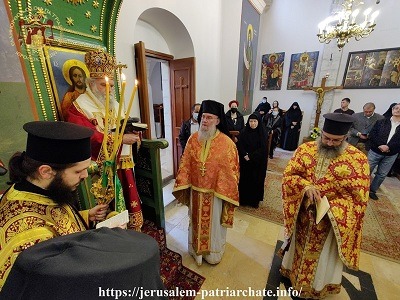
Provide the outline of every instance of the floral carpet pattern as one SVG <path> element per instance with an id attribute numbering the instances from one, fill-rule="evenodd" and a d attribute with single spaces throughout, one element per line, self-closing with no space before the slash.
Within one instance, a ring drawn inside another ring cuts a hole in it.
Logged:
<path id="1" fill-rule="evenodd" d="M 378 192 L 379 201 L 369 200 L 364 221 L 363 234 L 363 238 L 361 247 L 363 251 L 395 261 L 400 263 L 400 220 L 399 205 L 396 201 L 400 201 L 400 182 L 394 178 L 387 178 Z M 294 153 L 276 150 L 274 158 L 269 160 L 268 165 L 267 174 L 265 182 L 264 199 L 259 208 L 243 207 L 238 208 L 243 212 L 283 226 L 283 220 L 281 196 L 281 184 L 283 171 L 288 161 Z"/>

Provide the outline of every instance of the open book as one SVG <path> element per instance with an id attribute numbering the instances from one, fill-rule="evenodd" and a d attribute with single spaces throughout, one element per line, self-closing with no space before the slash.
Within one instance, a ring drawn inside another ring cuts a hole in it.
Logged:
<path id="1" fill-rule="evenodd" d="M 129 221 L 128 209 L 116 215 L 101 222 L 96 225 L 96 229 L 98 228 L 105 227 L 112 228 L 116 227 L 120 227 L 128 223 Z"/>
<path id="2" fill-rule="evenodd" d="M 328 200 L 326 196 L 325 196 L 320 199 L 322 200 L 316 202 L 316 212 L 317 210 L 316 217 L 316 224 L 320 224 L 319 223 L 328 211 L 330 207 Z"/>

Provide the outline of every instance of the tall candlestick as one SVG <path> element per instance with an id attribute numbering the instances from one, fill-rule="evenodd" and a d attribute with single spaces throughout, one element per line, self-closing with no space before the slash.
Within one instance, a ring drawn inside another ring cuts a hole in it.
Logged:
<path id="1" fill-rule="evenodd" d="M 138 82 L 139 81 L 135 80 L 135 85 L 130 98 L 127 110 L 125 116 L 124 122 L 121 129 L 121 133 L 118 141 L 119 143 L 120 144 L 122 140 L 124 130 L 125 130 L 128 118 L 129 118 L 129 114 L 133 103 L 134 97 L 136 93 L 138 84 Z"/>
<path id="2" fill-rule="evenodd" d="M 106 86 L 106 95 L 105 112 L 105 116 L 104 133 L 103 142 L 102 144 L 103 150 L 106 160 L 109 160 L 109 156 L 107 146 L 108 134 L 109 114 L 109 91 L 110 89 L 109 84 L 109 80 L 107 76 L 105 76 Z"/>
<path id="3" fill-rule="evenodd" d="M 113 151 L 111 157 L 111 159 L 115 159 L 113 158 L 115 157 L 119 147 L 120 146 L 118 142 L 119 138 L 120 128 L 120 124 L 122 107 L 124 106 L 124 98 L 126 83 L 126 78 L 124 74 L 122 73 L 121 72 L 121 77 L 122 81 L 121 86 L 121 92 L 119 104 L 118 108 L 118 112 L 116 124 L 115 136 L 114 140 Z"/>

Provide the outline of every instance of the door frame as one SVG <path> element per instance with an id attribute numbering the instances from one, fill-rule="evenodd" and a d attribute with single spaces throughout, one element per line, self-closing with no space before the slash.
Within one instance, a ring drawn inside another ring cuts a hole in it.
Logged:
<path id="1" fill-rule="evenodd" d="M 148 128 L 150 129 L 143 132 L 143 137 L 147 139 L 152 139 L 152 134 L 150 113 L 149 100 L 149 93 L 147 88 L 148 84 L 147 79 L 147 72 L 146 57 L 150 57 L 165 60 L 169 62 L 174 59 L 174 56 L 160 52 L 155 51 L 151 50 L 145 48 L 144 42 L 140 41 L 134 45 L 135 53 L 136 75 L 137 79 L 139 83 L 138 88 L 139 101 L 140 113 L 141 122 L 149 125 Z"/>

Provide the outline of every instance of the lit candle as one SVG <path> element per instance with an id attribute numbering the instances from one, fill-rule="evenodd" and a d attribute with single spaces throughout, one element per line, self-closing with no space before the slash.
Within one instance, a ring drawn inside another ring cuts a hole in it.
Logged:
<path id="1" fill-rule="evenodd" d="M 375 18 L 378 16 L 379 12 L 380 11 L 374 11 L 376 12 L 372 13 L 370 22 L 372 23 L 370 24 L 374 24 L 375 22 Z"/>
<path id="2" fill-rule="evenodd" d="M 109 91 L 110 89 L 109 84 L 109 80 L 107 76 L 105 76 L 106 86 L 106 95 L 105 112 L 105 116 L 104 133 L 103 142 L 102 144 L 103 150 L 106 160 L 109 160 L 109 156 L 107 148 L 108 131 L 109 115 Z"/>
<path id="3" fill-rule="evenodd" d="M 111 157 L 112 160 L 115 156 L 118 150 L 119 146 L 118 139 L 120 131 L 120 124 L 122 107 L 124 106 L 124 98 L 126 83 L 126 78 L 124 74 L 122 72 L 121 77 L 122 82 L 121 85 L 121 92 L 120 99 L 119 103 L 118 110 L 116 125 L 115 136 L 114 140 L 113 151 Z"/>
<path id="4" fill-rule="evenodd" d="M 135 95 L 137 90 L 138 82 L 139 81 L 135 80 L 135 85 L 130 98 L 127 110 L 125 116 L 124 122 L 121 129 L 121 133 L 119 138 L 118 140 L 118 144 L 120 144 L 122 140 L 123 134 L 124 131 L 127 123 L 128 117 L 129 119 L 129 114 L 132 106 Z"/>
<path id="5" fill-rule="evenodd" d="M 357 15 L 358 15 L 360 10 L 358 9 L 356 9 L 352 14 L 352 22 L 354 25 Z"/>

